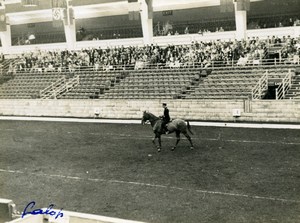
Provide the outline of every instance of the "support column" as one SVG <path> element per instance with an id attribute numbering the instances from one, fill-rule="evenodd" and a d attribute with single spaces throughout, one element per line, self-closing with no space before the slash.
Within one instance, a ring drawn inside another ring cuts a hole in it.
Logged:
<path id="1" fill-rule="evenodd" d="M 76 32 L 75 19 L 73 19 L 73 24 L 72 24 L 65 25 L 64 23 L 64 30 L 67 44 L 68 48 L 68 50 L 74 50 L 76 46 Z"/>
<path id="2" fill-rule="evenodd" d="M 237 4 L 238 3 L 234 2 L 235 14 L 236 32 L 236 39 L 239 40 L 246 39 L 247 23 L 247 11 L 245 10 L 237 10 Z"/>
<path id="3" fill-rule="evenodd" d="M 74 50 L 76 46 L 76 25 L 74 13 L 72 5 L 70 0 L 66 0 L 67 4 L 66 10 L 64 14 L 64 29 L 67 45 L 69 50 Z"/>
<path id="4" fill-rule="evenodd" d="M 149 5 L 147 4 L 145 0 L 141 0 L 141 19 L 143 34 L 143 41 L 145 45 L 154 43 L 153 42 L 153 21 L 152 16 L 149 16 L 149 12 L 148 9 Z M 152 0 L 151 3 L 149 4 L 152 4 Z M 148 18 L 151 17 L 151 19 Z"/>
<path id="5" fill-rule="evenodd" d="M 8 25 L 5 27 L 7 28 L 6 31 L 2 32 L 0 32 L 0 36 L 2 47 L 4 53 L 9 53 L 10 51 L 10 47 L 12 46 L 11 35 L 11 29 L 10 25 Z M 9 24 L 9 21 L 7 20 L 6 19 L 7 23 L 8 24 Z"/>

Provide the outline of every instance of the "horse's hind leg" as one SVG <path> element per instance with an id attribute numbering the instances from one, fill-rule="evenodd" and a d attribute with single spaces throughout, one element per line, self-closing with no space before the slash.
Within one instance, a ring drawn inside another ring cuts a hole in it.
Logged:
<path id="1" fill-rule="evenodd" d="M 171 149 L 173 152 L 176 148 L 180 140 L 180 131 L 176 131 L 176 136 L 177 140 L 176 141 L 176 145 Z"/>
<path id="2" fill-rule="evenodd" d="M 191 145 L 191 149 L 194 149 L 193 143 L 191 138 L 187 132 L 186 132 L 184 133 L 183 133 L 189 141 Z"/>

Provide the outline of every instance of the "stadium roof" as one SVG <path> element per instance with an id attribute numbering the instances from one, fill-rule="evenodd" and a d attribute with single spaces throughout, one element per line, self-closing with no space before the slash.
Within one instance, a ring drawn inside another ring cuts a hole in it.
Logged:
<path id="1" fill-rule="evenodd" d="M 76 19 L 89 18 L 118 15 L 123 15 L 128 13 L 128 0 L 74 0 L 72 2 Z M 52 20 L 51 0 L 39 0 L 39 6 L 31 7 L 24 7 L 20 4 L 21 0 L 5 0 L 7 14 L 9 18 L 11 26 L 12 25 L 50 21 Z M 220 5 L 220 0 L 170 0 L 166 1 L 158 0 L 153 0 L 153 7 L 154 11 L 174 10 L 183 9 L 203 7 Z M 261 0 L 251 0 L 252 2 L 257 1 L 263 1 Z"/>

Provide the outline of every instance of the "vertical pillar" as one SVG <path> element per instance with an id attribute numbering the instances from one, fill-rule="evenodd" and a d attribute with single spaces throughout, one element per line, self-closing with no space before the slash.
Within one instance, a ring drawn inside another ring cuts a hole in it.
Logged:
<path id="1" fill-rule="evenodd" d="M 152 16 L 149 15 L 149 12 L 148 7 L 150 7 L 145 0 L 141 0 L 141 21 L 143 33 L 143 41 L 145 45 L 154 43 L 153 42 L 153 21 Z M 152 4 L 152 2 L 148 4 Z"/>
<path id="2" fill-rule="evenodd" d="M 237 6 L 237 2 L 234 2 L 235 14 L 236 32 L 236 39 L 239 40 L 244 39 L 246 38 L 247 22 L 247 11 L 245 10 L 238 10 Z"/>
<path id="3" fill-rule="evenodd" d="M 0 32 L 0 37 L 3 51 L 5 52 L 3 53 L 9 53 L 10 49 L 11 45 L 12 47 L 11 34 L 11 27 L 10 27 L 8 19 L 6 20 L 7 22 L 6 31 L 2 32 Z"/>
<path id="4" fill-rule="evenodd" d="M 76 33 L 75 20 L 72 25 L 70 24 L 64 24 L 64 29 L 67 45 L 69 50 L 74 50 L 76 46 Z"/>
<path id="5" fill-rule="evenodd" d="M 76 46 L 76 25 L 74 16 L 74 12 L 71 4 L 69 0 L 66 0 L 67 6 L 65 10 L 66 10 L 64 14 L 64 29 L 67 45 L 69 50 L 74 50 Z"/>

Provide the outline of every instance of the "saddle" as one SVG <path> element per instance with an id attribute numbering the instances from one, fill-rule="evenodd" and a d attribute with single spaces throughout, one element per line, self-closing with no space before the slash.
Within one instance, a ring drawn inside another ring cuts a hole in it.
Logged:
<path id="1" fill-rule="evenodd" d="M 161 122 L 159 123 L 158 121 L 153 127 L 153 131 L 154 131 L 161 128 Z M 173 119 L 169 119 L 171 120 L 167 123 L 166 123 L 165 127 L 168 128 L 169 124 L 173 121 Z M 160 117 L 160 121 L 161 120 L 164 118 Z M 165 132 L 165 130 L 162 131 Z"/>

